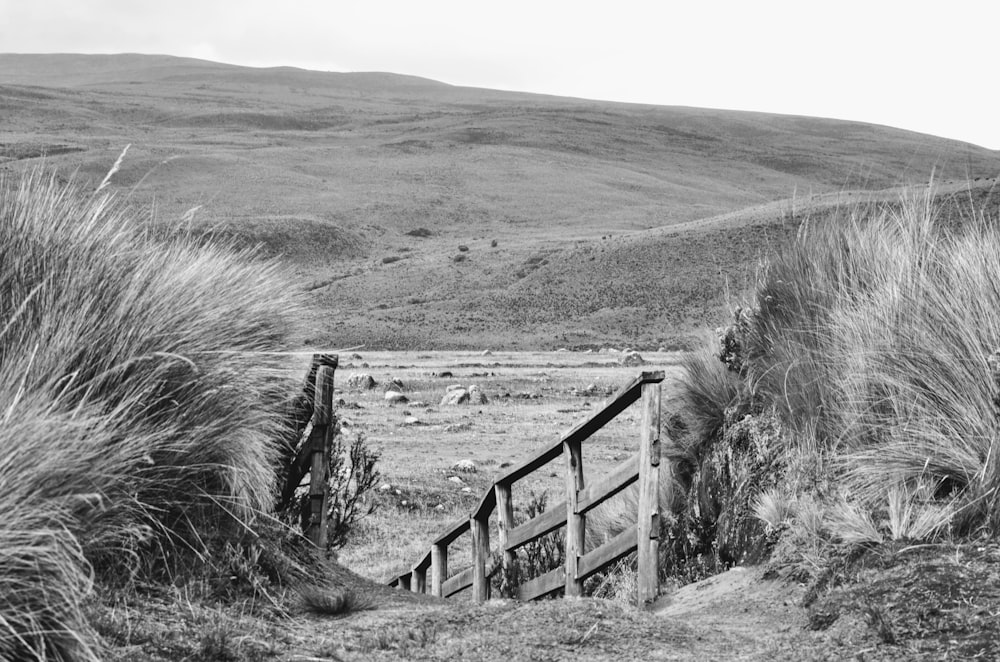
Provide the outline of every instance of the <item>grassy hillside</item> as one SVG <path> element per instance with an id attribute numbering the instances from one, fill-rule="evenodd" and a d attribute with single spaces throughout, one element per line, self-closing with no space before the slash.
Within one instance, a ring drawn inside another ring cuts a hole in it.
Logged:
<path id="1" fill-rule="evenodd" d="M 705 233 L 677 239 L 685 248 L 632 233 L 677 226 L 773 201 L 824 192 L 882 188 L 907 181 L 925 181 L 935 167 L 940 181 L 993 177 L 1000 169 L 1000 155 L 974 146 L 880 126 L 823 119 L 677 107 L 640 106 L 455 87 L 423 79 L 375 73 L 333 74 L 284 68 L 255 69 L 161 56 L 0 55 L 0 101 L 5 123 L 0 145 L 0 168 L 21 169 L 40 159 L 99 181 L 126 143 L 133 145 L 113 184 L 138 204 L 154 203 L 160 225 L 223 235 L 247 244 L 259 244 L 292 264 L 318 309 L 311 341 L 342 346 L 361 342 L 380 347 L 544 346 L 603 341 L 670 343 L 686 338 L 686 328 L 715 309 L 715 297 L 671 273 L 714 275 L 713 288 L 758 252 L 755 232 L 719 239 Z M 625 286 L 629 252 L 642 264 L 671 263 L 677 272 L 658 267 L 647 273 L 672 289 L 670 300 L 640 311 L 647 299 L 626 293 L 597 295 L 590 281 Z M 558 306 L 536 312 L 542 290 L 559 297 Z M 470 248 L 458 263 L 460 245 Z"/>

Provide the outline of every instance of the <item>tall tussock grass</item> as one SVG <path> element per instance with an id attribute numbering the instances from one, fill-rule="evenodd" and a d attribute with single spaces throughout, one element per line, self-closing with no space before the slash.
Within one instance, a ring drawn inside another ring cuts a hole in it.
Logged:
<path id="1" fill-rule="evenodd" d="M 786 484 L 819 490 L 818 497 L 872 513 L 872 522 L 893 522 L 900 511 L 921 525 L 908 528 L 926 537 L 949 530 L 958 535 L 1000 532 L 1000 373 L 1000 247 L 997 211 L 968 201 L 941 201 L 930 186 L 923 194 L 911 194 L 894 203 L 858 205 L 819 222 L 805 221 L 796 238 L 761 266 L 751 304 L 737 311 L 733 323 L 723 334 L 716 358 L 741 384 L 737 398 L 705 356 L 689 360 L 686 389 L 688 415 L 701 427 L 699 442 L 705 450 L 726 443 L 726 427 L 748 416 L 777 416 L 783 432 L 772 442 L 768 471 L 780 471 Z M 952 214 L 942 223 L 941 204 L 950 205 Z M 800 475 L 807 470 L 822 472 L 821 477 Z"/>
<path id="2" fill-rule="evenodd" d="M 40 171 L 0 177 L 0 618 L 0 659 L 97 659 L 95 639 L 79 609 L 94 582 L 108 583 L 131 579 L 175 577 L 212 563 L 216 543 L 255 538 L 257 521 L 272 507 L 282 411 L 291 388 L 281 377 L 279 357 L 267 353 L 285 349 L 300 305 L 277 266 L 249 255 L 180 239 L 166 243 L 150 240 L 135 223 L 135 212 L 105 194 L 87 194 Z"/>

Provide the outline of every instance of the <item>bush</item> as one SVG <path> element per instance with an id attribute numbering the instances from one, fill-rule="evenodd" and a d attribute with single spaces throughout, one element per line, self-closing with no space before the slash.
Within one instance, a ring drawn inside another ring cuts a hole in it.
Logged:
<path id="1" fill-rule="evenodd" d="M 938 536 L 949 529 L 955 534 L 1000 533 L 1000 267 L 1000 228 L 984 211 L 935 198 L 930 188 L 925 195 L 887 204 L 856 206 L 824 222 L 804 222 L 796 238 L 762 266 L 751 305 L 738 310 L 731 326 L 723 334 L 719 363 L 741 382 L 737 389 L 701 356 L 686 360 L 685 409 L 698 423 L 690 503 L 710 484 L 714 511 L 703 501 L 690 510 L 710 514 L 707 532 L 717 550 L 722 543 L 723 521 L 762 506 L 763 493 L 781 481 L 786 500 L 804 492 L 824 505 L 834 538 L 843 540 Z M 715 469 L 755 446 L 749 475 L 720 473 Z M 775 433 L 753 432 L 770 410 L 776 417 Z M 953 211 L 947 224 L 938 219 L 945 204 Z M 740 486 L 754 485 L 755 494 Z"/>
<path id="2" fill-rule="evenodd" d="M 98 192 L 89 196 L 38 171 L 17 178 L 0 177 L 0 407 L 4 413 L 0 424 L 0 568 L 0 658 L 96 659 L 94 638 L 79 609 L 94 577 L 103 582 L 185 574 L 213 564 L 213 548 L 250 535 L 260 514 L 270 509 L 274 485 L 275 444 L 288 388 L 282 378 L 281 359 L 270 352 L 284 348 L 300 304 L 276 264 L 254 260 L 251 255 L 183 240 L 155 244 L 133 225 L 133 212 Z"/>

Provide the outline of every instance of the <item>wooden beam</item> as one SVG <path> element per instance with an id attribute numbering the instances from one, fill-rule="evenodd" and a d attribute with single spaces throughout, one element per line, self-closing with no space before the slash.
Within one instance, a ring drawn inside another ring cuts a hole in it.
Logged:
<path id="1" fill-rule="evenodd" d="M 580 492 L 578 499 L 578 512 L 585 513 L 609 499 L 638 480 L 639 472 L 639 458 L 638 453 L 621 464 L 603 479 Z"/>
<path id="2" fill-rule="evenodd" d="M 565 568 L 557 568 L 544 574 L 521 585 L 518 590 L 518 599 L 524 601 L 528 601 L 547 596 L 560 590 L 565 586 Z"/>
<path id="3" fill-rule="evenodd" d="M 588 419 L 575 426 L 563 434 L 560 441 L 545 448 L 534 456 L 509 470 L 498 478 L 496 482 L 510 485 L 540 468 L 558 457 L 562 452 L 562 443 L 585 440 L 619 414 L 626 408 L 640 398 L 642 385 L 662 382 L 665 377 L 664 371 L 644 372 L 616 392 L 601 409 L 596 412 Z"/>
<path id="4" fill-rule="evenodd" d="M 489 585 L 486 567 L 489 556 L 489 533 L 488 520 L 482 520 L 472 517 L 470 523 L 472 535 L 473 573 L 473 600 L 478 603 L 486 601 L 489 596 Z"/>
<path id="5" fill-rule="evenodd" d="M 637 539 L 638 573 L 638 605 L 642 607 L 655 599 L 659 593 L 658 570 L 658 542 L 660 523 L 659 500 L 660 430 L 660 384 L 650 384 L 643 387 L 642 400 L 643 404 L 639 458 L 639 493 Z"/>
<path id="6" fill-rule="evenodd" d="M 414 567 L 412 573 L 411 590 L 415 593 L 426 593 L 426 568 L 420 568 Z"/>
<path id="7" fill-rule="evenodd" d="M 563 454 L 566 461 L 565 473 L 566 505 L 565 566 L 566 575 L 565 586 L 565 597 L 580 597 L 583 592 L 583 581 L 577 578 L 577 568 L 579 557 L 583 554 L 585 542 L 585 515 L 578 512 L 578 493 L 584 486 L 582 447 L 582 440 L 572 442 L 564 442 Z"/>
<path id="8" fill-rule="evenodd" d="M 430 594 L 436 597 L 444 597 L 443 590 L 443 584 L 448 572 L 448 549 L 447 545 L 433 544 L 431 548 L 431 579 Z"/>
<path id="9" fill-rule="evenodd" d="M 514 562 L 514 552 L 508 549 L 508 534 L 514 527 L 514 518 L 511 489 L 510 485 L 497 484 L 493 487 L 496 494 L 498 517 L 498 548 L 501 552 L 501 567 L 506 570 L 510 569 Z"/>
<path id="10" fill-rule="evenodd" d="M 577 578 L 582 581 L 611 564 L 616 562 L 637 549 L 637 541 L 635 533 L 630 527 L 608 542 L 582 556 L 578 565 Z"/>
<path id="11" fill-rule="evenodd" d="M 313 422 L 313 429 L 317 438 L 312 441 L 312 447 L 309 491 L 310 519 L 308 527 L 308 536 L 315 546 L 325 550 L 327 539 L 327 513 L 330 495 L 327 474 L 335 427 L 332 414 L 332 404 L 335 367 L 328 365 L 320 365 L 316 372 L 316 380 Z"/>
<path id="12" fill-rule="evenodd" d="M 470 588 L 473 584 L 473 579 L 474 569 L 471 567 L 465 570 L 460 572 L 444 581 L 442 587 L 442 597 L 449 597 L 463 590 Z"/>
<path id="13" fill-rule="evenodd" d="M 559 528 L 565 524 L 567 511 L 565 502 L 561 502 L 552 506 L 541 514 L 513 529 L 508 534 L 508 540 L 506 551 L 513 551 L 522 546 Z"/>
<path id="14" fill-rule="evenodd" d="M 445 546 L 449 545 L 462 535 L 470 530 L 470 518 L 464 518 L 457 522 L 451 527 L 434 540 L 432 544 Z"/>
<path id="15" fill-rule="evenodd" d="M 485 492 L 472 516 L 473 519 L 483 521 L 487 520 L 494 510 L 496 503 L 496 495 L 494 489 L 490 489 Z"/>

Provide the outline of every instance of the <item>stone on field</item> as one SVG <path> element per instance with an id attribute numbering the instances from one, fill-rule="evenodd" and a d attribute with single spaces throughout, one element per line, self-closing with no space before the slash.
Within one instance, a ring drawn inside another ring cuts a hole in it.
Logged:
<path id="1" fill-rule="evenodd" d="M 465 404 L 469 402 L 470 396 L 469 391 L 462 387 L 455 389 L 450 388 L 445 394 L 440 403 L 441 406 L 451 406 Z"/>
<path id="2" fill-rule="evenodd" d="M 397 391 L 390 390 L 385 392 L 384 397 L 385 402 L 392 404 L 399 404 L 408 402 L 408 398 L 404 394 Z"/>
<path id="3" fill-rule="evenodd" d="M 399 392 L 403 392 L 406 390 L 404 384 L 401 379 L 393 377 L 384 385 L 385 390 L 394 390 Z"/>
<path id="4" fill-rule="evenodd" d="M 469 395 L 469 404 L 488 404 L 489 401 L 485 393 L 484 394 L 477 385 L 471 385 L 468 391 Z"/>
<path id="5" fill-rule="evenodd" d="M 457 462 L 451 466 L 451 470 L 467 473 L 474 473 L 478 471 L 477 465 L 471 459 L 464 459 Z"/>
<path id="6" fill-rule="evenodd" d="M 352 373 L 347 380 L 347 388 L 355 390 L 371 390 L 378 384 L 371 375 L 367 373 Z"/>
<path id="7" fill-rule="evenodd" d="M 619 363 L 624 366 L 640 366 L 645 364 L 644 360 L 638 352 L 630 351 L 620 356 Z"/>
<path id="8" fill-rule="evenodd" d="M 458 484 L 463 484 L 464 482 L 460 477 L 456 476 L 450 476 L 447 480 L 450 482 Z"/>
<path id="9" fill-rule="evenodd" d="M 481 352 L 481 356 L 492 356 L 493 354 L 491 350 L 488 349 Z"/>
<path id="10" fill-rule="evenodd" d="M 422 421 L 416 417 L 411 416 L 404 419 L 403 426 L 411 426 L 420 425 Z"/>

